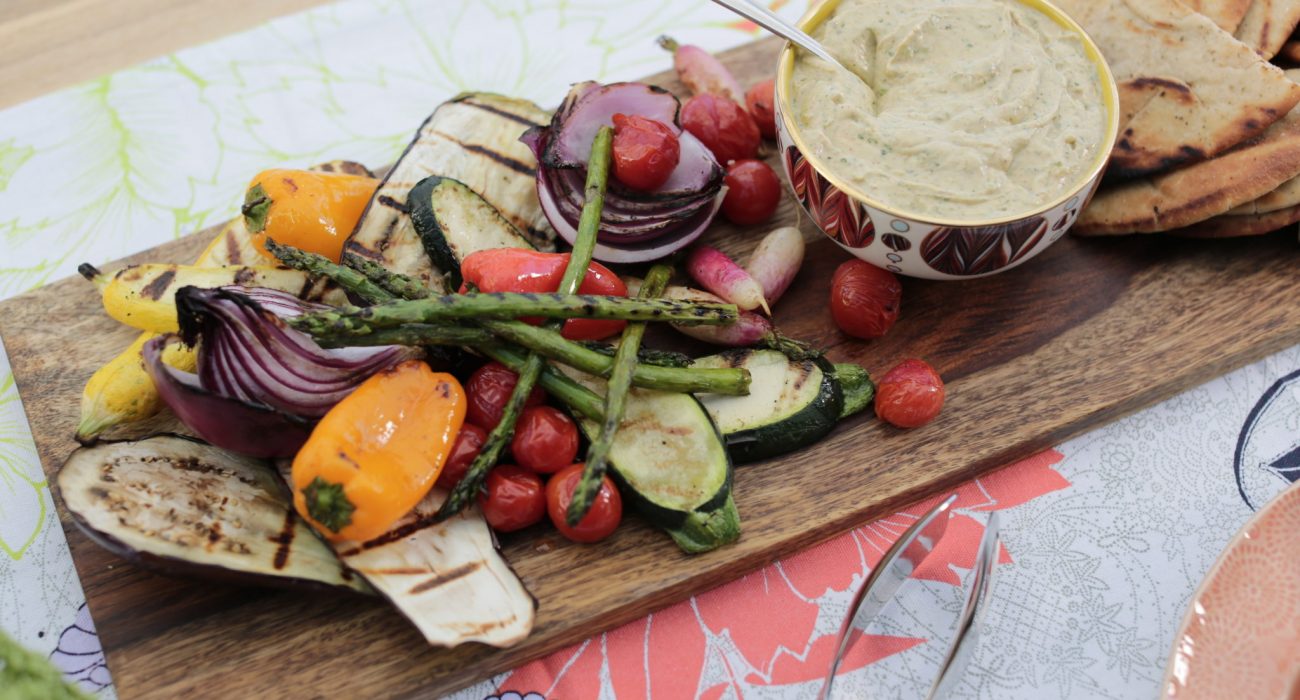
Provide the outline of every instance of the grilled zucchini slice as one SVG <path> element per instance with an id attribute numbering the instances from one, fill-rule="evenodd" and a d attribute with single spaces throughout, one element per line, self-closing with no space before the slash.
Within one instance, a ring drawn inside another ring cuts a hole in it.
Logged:
<path id="1" fill-rule="evenodd" d="M 732 497 L 732 463 L 717 427 L 699 401 L 692 395 L 631 388 L 624 417 L 608 457 L 611 475 L 630 504 L 650 521 L 668 533 L 685 553 L 706 552 L 736 540 L 740 534 L 740 519 Z M 566 375 L 603 397 L 606 381 L 559 365 Z M 589 440 L 599 435 L 599 423 L 575 414 L 578 425 Z"/>
<path id="2" fill-rule="evenodd" d="M 705 368 L 745 368 L 752 376 L 750 393 L 744 396 L 700 395 L 700 400 L 724 435 L 728 451 L 735 463 L 748 463 L 793 451 L 817 442 L 832 430 L 840 418 L 844 403 L 844 394 L 834 369 L 824 358 L 793 360 L 775 349 L 737 349 L 697 359 L 691 366 Z"/>
<path id="3" fill-rule="evenodd" d="M 532 242 L 526 237 L 486 200 L 460 181 L 443 176 L 434 176 L 425 179 L 412 188 L 408 200 L 411 221 L 434 265 L 445 271 L 451 289 L 458 289 L 461 283 L 460 266 L 466 256 L 476 251 L 499 248 L 515 248 L 534 249 Z"/>

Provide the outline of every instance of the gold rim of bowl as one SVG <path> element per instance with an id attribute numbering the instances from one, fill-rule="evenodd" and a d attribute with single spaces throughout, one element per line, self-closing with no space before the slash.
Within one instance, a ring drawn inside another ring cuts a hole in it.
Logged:
<path id="1" fill-rule="evenodd" d="M 1086 54 L 1097 70 L 1107 119 L 1106 131 L 1094 163 L 1064 194 L 1043 205 L 1025 212 L 995 218 L 962 220 L 920 215 L 881 202 L 842 179 L 806 146 L 795 122 L 791 99 L 795 47 L 787 42 L 780 56 L 776 84 L 776 96 L 787 135 L 820 175 L 841 191 L 870 206 L 900 218 L 937 226 L 960 227 L 982 227 L 1010 223 L 1047 212 L 1077 195 L 1099 176 L 1106 166 L 1118 135 L 1119 125 L 1117 84 L 1109 67 L 1093 40 L 1082 28 L 1058 8 L 1045 0 L 1016 0 L 1021 4 L 1042 13 L 1080 38 Z M 839 4 L 841 0 L 825 0 L 810 9 L 797 23 L 800 29 L 809 34 L 827 18 Z"/>

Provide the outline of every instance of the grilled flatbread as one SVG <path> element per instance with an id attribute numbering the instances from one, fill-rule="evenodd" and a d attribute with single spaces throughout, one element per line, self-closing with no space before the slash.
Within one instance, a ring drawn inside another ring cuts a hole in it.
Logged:
<path id="1" fill-rule="evenodd" d="M 1263 214 L 1243 215 L 1224 215 L 1215 217 L 1184 228 L 1167 232 L 1171 235 L 1193 238 L 1226 238 L 1262 235 L 1296 223 L 1300 221 L 1300 205 Z"/>
<path id="2" fill-rule="evenodd" d="M 1236 207 L 1229 211 L 1226 215 L 1240 216 L 1262 214 L 1285 209 L 1300 205 L 1300 176 L 1282 183 L 1279 187 L 1259 198 Z"/>
<path id="3" fill-rule="evenodd" d="M 1109 176 L 1118 179 L 1148 175 L 1216 155 L 1259 133 L 1300 102 L 1300 86 L 1288 81 L 1282 72 L 1205 17 L 1174 0 L 1061 0 L 1058 4 L 1089 32 L 1101 49 L 1120 84 L 1121 134 L 1112 155 Z"/>
<path id="4" fill-rule="evenodd" d="M 1229 33 L 1235 32 L 1252 4 L 1252 0 L 1183 0 L 1184 5 L 1207 17 L 1222 29 Z"/>
<path id="5" fill-rule="evenodd" d="M 1300 109 L 1266 129 L 1262 136 L 1216 158 L 1152 177 L 1102 188 L 1082 213 L 1072 232 L 1081 235 L 1111 235 L 1158 232 L 1186 227 L 1219 215 L 1264 196 L 1300 174 Z"/>
<path id="6" fill-rule="evenodd" d="M 1254 0 L 1251 4 L 1235 33 L 1236 37 L 1266 59 L 1274 57 L 1287 41 L 1300 22 L 1300 0 Z"/>

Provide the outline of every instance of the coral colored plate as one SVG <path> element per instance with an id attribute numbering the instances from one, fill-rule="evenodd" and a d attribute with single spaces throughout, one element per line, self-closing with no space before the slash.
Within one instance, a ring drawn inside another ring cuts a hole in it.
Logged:
<path id="1" fill-rule="evenodd" d="M 1232 698 L 1236 700 L 1300 700 L 1300 483 L 1296 483 L 1259 512 L 1236 534 L 1197 591 L 1177 633 L 1163 683 L 1164 697 L 1185 700 Z"/>

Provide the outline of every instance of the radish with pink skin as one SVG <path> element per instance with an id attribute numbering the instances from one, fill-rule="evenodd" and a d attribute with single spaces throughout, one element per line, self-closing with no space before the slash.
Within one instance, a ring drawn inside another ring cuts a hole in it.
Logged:
<path id="1" fill-rule="evenodd" d="M 743 90 L 734 76 L 718 59 L 705 49 L 692 45 L 681 45 L 668 36 L 660 36 L 657 41 L 661 47 L 674 53 L 674 68 L 683 84 L 694 94 L 717 94 L 732 100 L 744 107 L 746 104 Z"/>
<path id="2" fill-rule="evenodd" d="M 686 268 L 691 277 L 706 290 L 738 306 L 741 310 L 750 311 L 761 308 L 770 316 L 770 307 L 764 295 L 764 289 L 753 277 L 724 253 L 710 246 L 698 245 L 691 252 L 686 261 Z"/>
<path id="3" fill-rule="evenodd" d="M 788 288 L 800 269 L 804 255 L 805 245 L 803 236 L 797 227 L 781 227 L 772 231 L 764 237 L 751 255 L 746 269 L 751 278 L 760 285 L 764 297 L 769 304 L 775 304 Z"/>
<path id="4" fill-rule="evenodd" d="M 692 326 L 669 324 L 676 330 L 688 336 L 707 343 L 731 347 L 746 347 L 760 345 L 771 345 L 777 342 L 778 337 L 770 321 L 761 315 L 748 311 L 741 310 L 735 322 L 726 325 L 704 326 Z M 728 303 L 722 299 L 705 291 L 686 287 L 671 285 L 664 290 L 663 298 L 691 302 Z M 627 286 L 629 297 L 634 297 L 639 293 L 641 279 L 624 276 L 623 280 Z"/>

